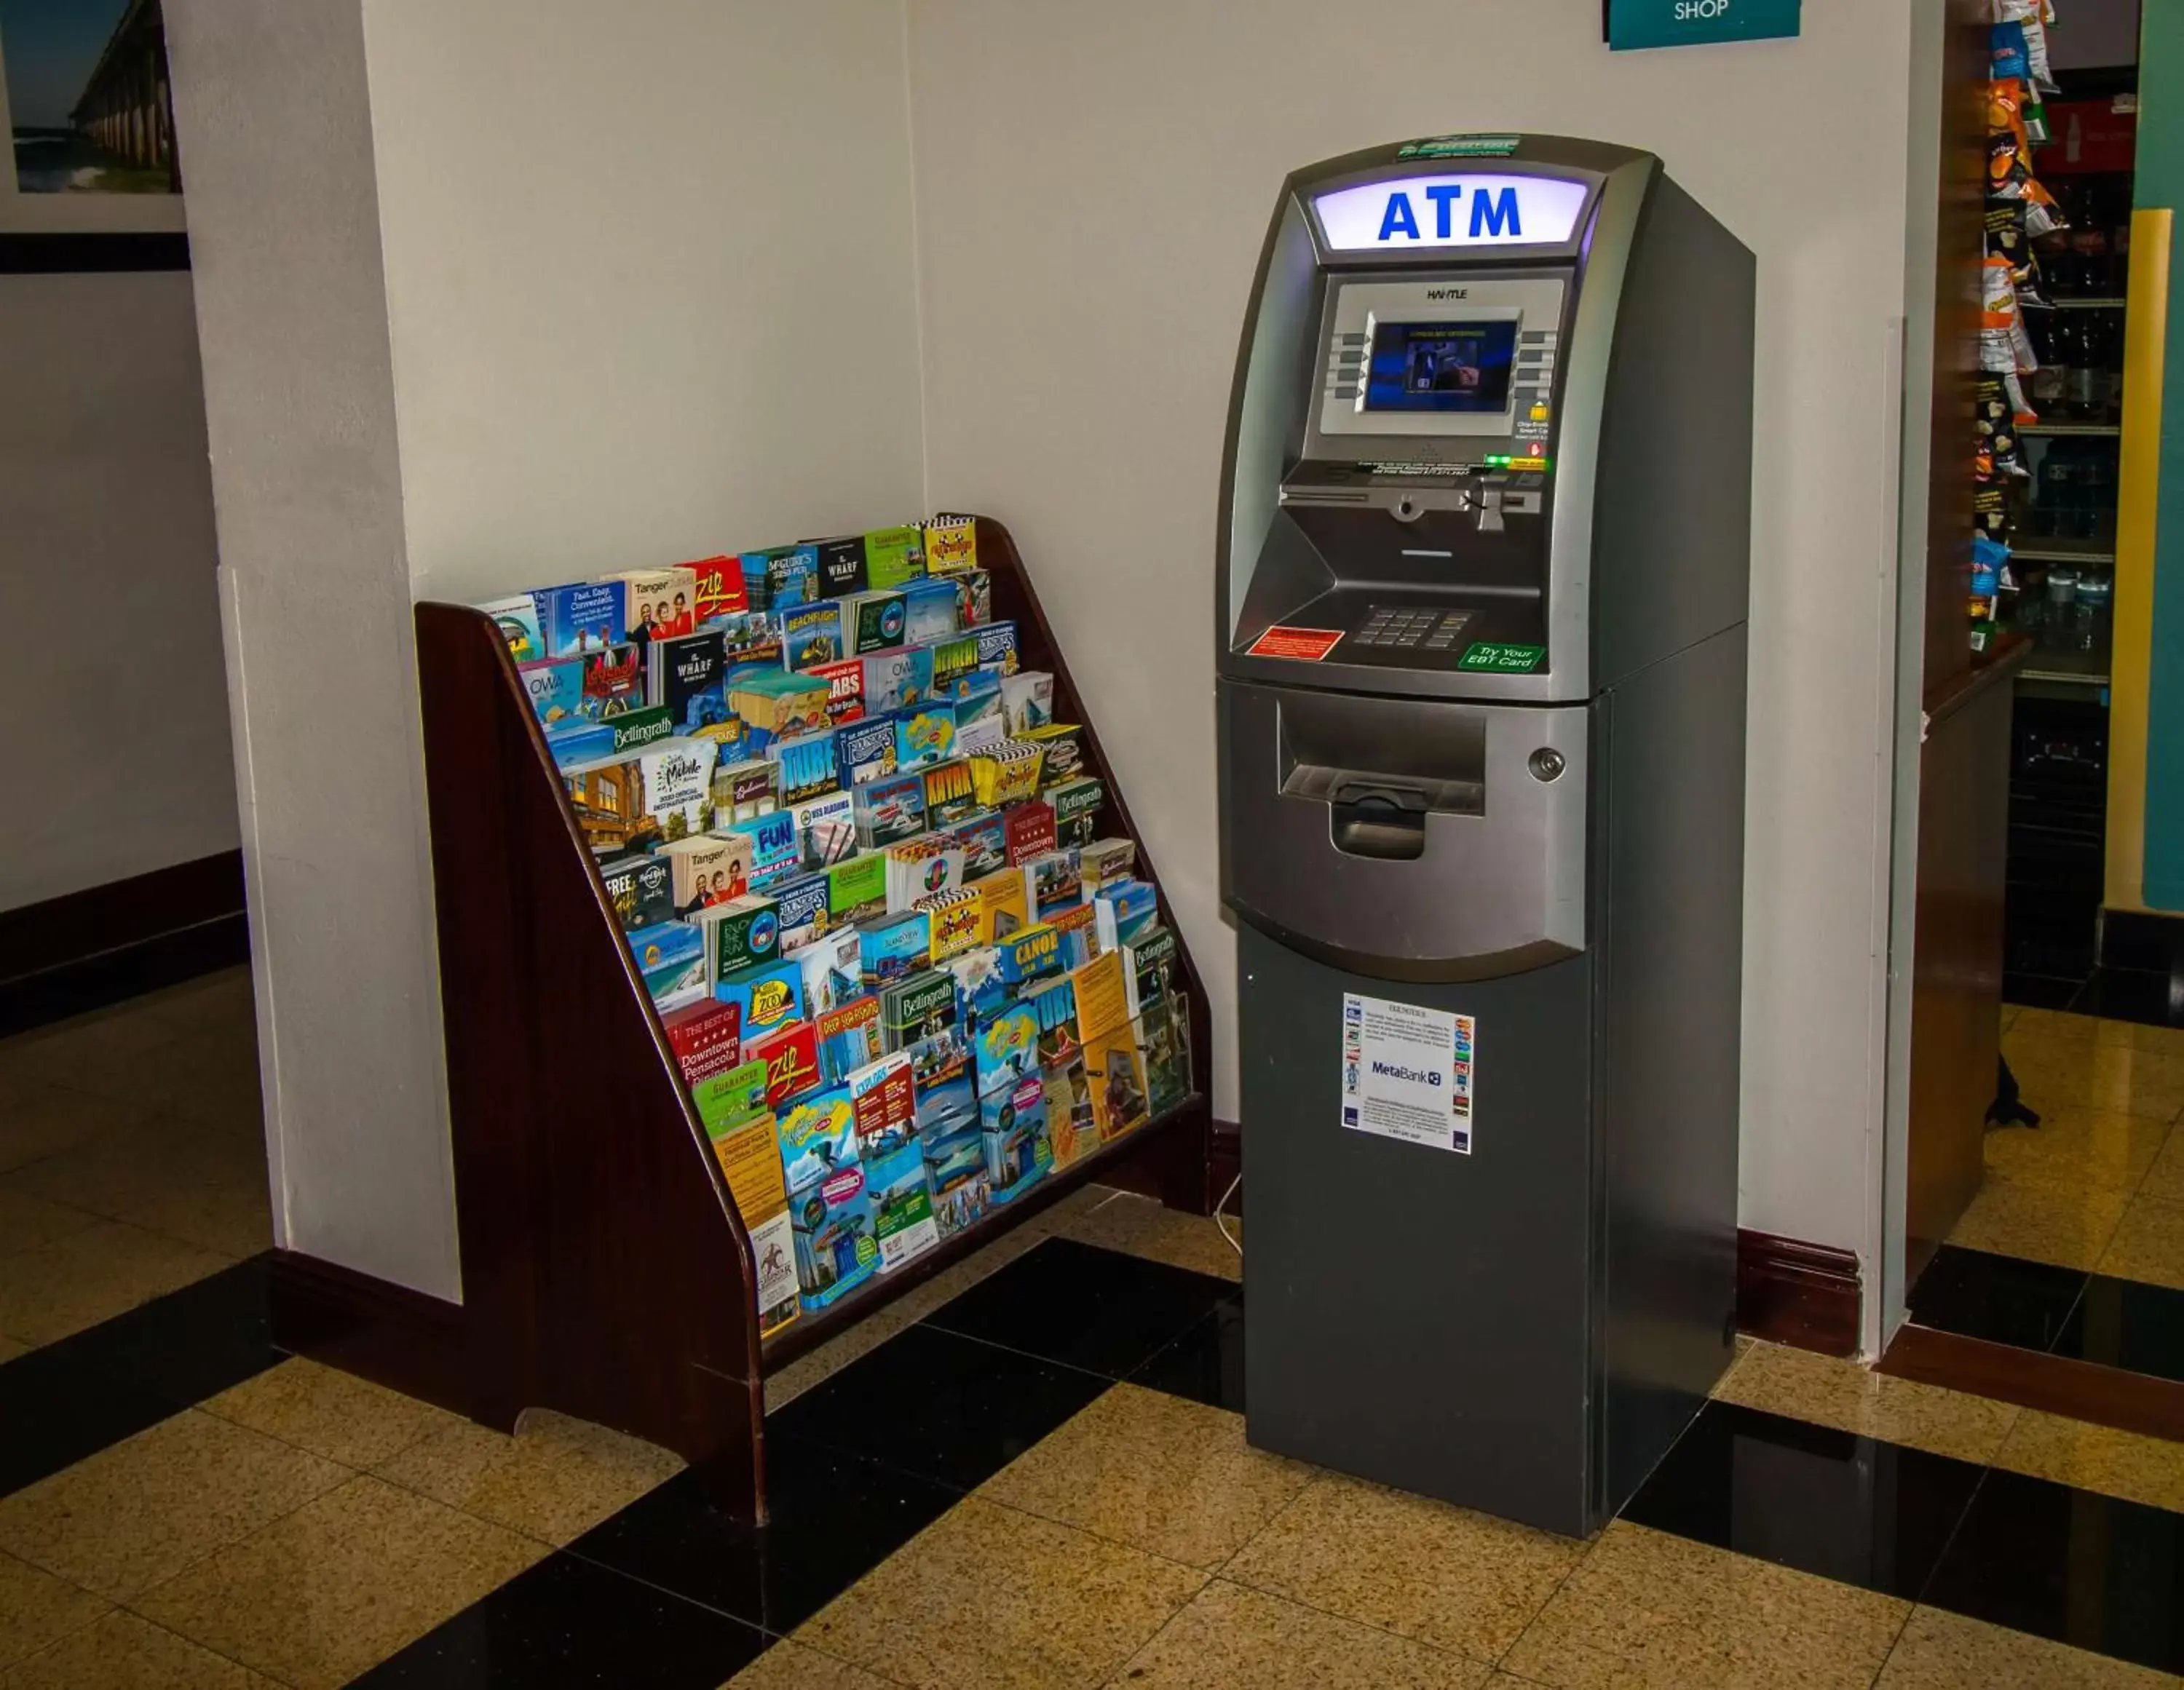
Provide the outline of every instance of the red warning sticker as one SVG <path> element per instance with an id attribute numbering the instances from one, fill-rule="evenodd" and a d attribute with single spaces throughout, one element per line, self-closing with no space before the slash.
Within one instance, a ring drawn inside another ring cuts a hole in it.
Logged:
<path id="1" fill-rule="evenodd" d="M 1277 625 L 1266 630 L 1246 652 L 1249 655 L 1288 659 L 1317 662 L 1323 659 L 1344 637 L 1343 631 L 1280 625 Z"/>

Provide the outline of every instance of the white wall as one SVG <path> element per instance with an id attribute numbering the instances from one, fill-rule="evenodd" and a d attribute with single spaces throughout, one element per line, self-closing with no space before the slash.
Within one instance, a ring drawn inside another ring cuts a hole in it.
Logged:
<path id="1" fill-rule="evenodd" d="M 916 320 L 900 0 L 800 0 L 794 6 L 671 0 L 604 8 L 588 0 L 366 0 L 365 18 L 411 571 L 419 598 L 473 598 L 564 577 L 914 519 L 921 499 Z"/>
<path id="2" fill-rule="evenodd" d="M 290 1247 L 444 1298 L 460 1294 L 410 625 L 413 598 L 466 598 L 838 527 L 902 520 L 920 503 L 918 385 L 901 14 L 898 0 L 805 0 L 794 8 L 667 0 L 607 11 L 572 0 L 170 0 L 179 119 L 190 184 L 223 563 L 230 581 L 229 671 L 245 710 L 237 723 L 285 1241 Z"/>
<path id="3" fill-rule="evenodd" d="M 11 763 L 18 791 L 39 796 L 0 809 L 0 909 L 10 909 L 235 848 L 237 835 L 214 579 L 215 560 L 203 398 L 187 272 L 0 276 L 0 625 L 17 631 L 0 673 L 0 716 L 20 725 Z"/>
<path id="4" fill-rule="evenodd" d="M 166 8 L 181 153 L 188 162 L 193 249 L 248 883 L 277 1237 L 287 1245 L 431 1293 L 454 1294 L 458 1281 L 421 819 L 422 791 L 401 506 L 362 42 L 355 0 L 184 0 Z"/>
<path id="5" fill-rule="evenodd" d="M 1892 702 L 1897 322 L 1903 309 L 1908 12 L 1900 0 L 1840 0 L 1807 8 L 1802 40 L 1610 55 L 1596 6 L 1524 0 L 1111 0 L 1095 7 L 992 0 L 911 0 L 914 151 L 922 269 L 928 491 L 936 503 L 991 510 L 1022 542 L 1214 996 L 1217 1112 L 1234 1115 L 1233 939 L 1217 914 L 1210 583 L 1225 405 L 1255 259 L 1284 170 L 1352 147 L 1450 130 L 1553 130 L 1648 147 L 1759 257 L 1742 1167 L 1743 1225 L 1873 1253 L 1876 1242 L 1886 896 L 1875 864 L 1887 834 L 1885 734 Z"/>

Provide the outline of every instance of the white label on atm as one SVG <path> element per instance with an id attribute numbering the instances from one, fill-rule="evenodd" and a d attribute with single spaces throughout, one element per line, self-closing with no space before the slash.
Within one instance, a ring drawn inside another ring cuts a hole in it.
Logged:
<path id="1" fill-rule="evenodd" d="M 1375 998 L 1344 994 L 1340 1120 L 1345 1128 L 1466 1155 L 1473 1148 L 1476 1027 L 1474 1017 Z"/>
<path id="2" fill-rule="evenodd" d="M 1319 196 L 1312 202 L 1329 248 L 1335 250 L 1395 250 L 1568 242 L 1590 194 L 1586 183 L 1540 176 L 1465 173 L 1400 178 L 1362 184 Z"/>

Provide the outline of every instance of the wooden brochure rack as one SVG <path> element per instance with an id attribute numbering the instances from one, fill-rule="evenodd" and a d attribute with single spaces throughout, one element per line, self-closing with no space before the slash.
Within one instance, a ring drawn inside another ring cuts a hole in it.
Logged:
<path id="1" fill-rule="evenodd" d="M 573 817 L 520 678 L 491 620 L 468 607 L 426 603 L 415 610 L 464 1303 L 461 1331 L 472 1418 L 504 1431 L 530 1406 L 565 1411 L 668 1447 L 691 1462 L 716 1501 L 739 1519 L 766 1520 L 762 1379 L 1089 1180 L 1118 1185 L 1196 1214 L 1211 1211 L 1210 1119 L 1202 1078 L 1209 1042 L 1205 992 L 1187 946 L 1179 948 L 1199 1090 L 1146 1126 L 1056 1175 L 923 1256 L 760 1343 L 755 1318 L 755 1272 L 749 1239 Z M 1023 665 L 1053 673 L 1055 720 L 1083 724 L 1084 762 L 1106 789 L 1103 831 L 1139 840 L 1139 876 L 1159 881 L 1011 539 L 1000 524 L 978 519 L 978 561 L 991 574 L 994 617 L 1016 621 Z"/>

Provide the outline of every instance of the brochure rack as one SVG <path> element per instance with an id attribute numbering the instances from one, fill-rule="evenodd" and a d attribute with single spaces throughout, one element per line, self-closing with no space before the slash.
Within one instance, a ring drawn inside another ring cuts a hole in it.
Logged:
<path id="1" fill-rule="evenodd" d="M 465 606 L 426 602 L 415 613 L 471 1417 L 504 1431 L 530 1406 L 564 1411 L 664 1445 L 687 1459 L 720 1506 L 745 1520 L 766 1521 L 763 1377 L 1089 1180 L 1118 1185 L 1196 1214 L 1212 1211 L 1211 1122 L 1202 1079 L 1209 1042 L 1206 993 L 1187 946 L 1178 945 L 1199 1090 L 1144 1126 L 1056 1175 L 931 1252 L 760 1343 L 755 1320 L 755 1270 L 748 1237 L 572 815 L 518 675 L 490 619 Z M 1106 833 L 1139 837 L 1013 542 L 1000 523 L 978 519 L 978 561 L 991 575 L 994 617 L 1016 621 L 1023 664 L 1053 673 L 1055 720 L 1083 724 L 1084 763 L 1106 787 Z M 1160 884 L 1139 838 L 1138 875 Z"/>

